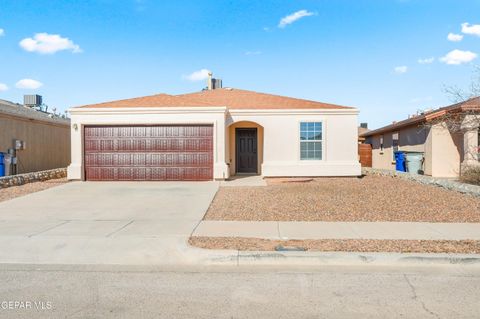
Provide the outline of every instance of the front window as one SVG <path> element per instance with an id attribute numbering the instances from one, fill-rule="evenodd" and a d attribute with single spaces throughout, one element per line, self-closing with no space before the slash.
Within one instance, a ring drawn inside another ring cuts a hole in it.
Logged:
<path id="1" fill-rule="evenodd" d="M 322 122 L 300 122 L 300 160 L 322 160 Z"/>
<path id="2" fill-rule="evenodd" d="M 396 153 L 399 149 L 399 133 L 393 133 L 392 138 L 393 157 L 393 159 L 391 160 L 395 161 L 395 151 Z"/>

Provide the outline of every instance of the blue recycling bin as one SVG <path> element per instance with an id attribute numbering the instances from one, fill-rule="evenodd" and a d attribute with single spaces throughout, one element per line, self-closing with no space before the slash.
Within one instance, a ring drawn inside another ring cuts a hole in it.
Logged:
<path id="1" fill-rule="evenodd" d="M 406 166 L 405 153 L 401 151 L 397 151 L 393 154 L 395 154 L 395 157 L 396 171 L 406 172 Z"/>
<path id="2" fill-rule="evenodd" d="M 5 171 L 4 158 L 4 154 L 0 152 L 0 177 L 5 176 Z"/>

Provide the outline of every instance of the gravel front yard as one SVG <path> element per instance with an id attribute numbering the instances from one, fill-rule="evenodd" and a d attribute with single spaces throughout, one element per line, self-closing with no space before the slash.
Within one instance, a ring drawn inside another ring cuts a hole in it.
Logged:
<path id="1" fill-rule="evenodd" d="M 30 183 L 19 186 L 14 186 L 6 188 L 0 188 L 0 202 L 8 200 L 17 197 L 23 196 L 27 194 L 36 192 L 67 183 L 68 182 L 66 178 L 62 178 L 60 179 L 53 179 L 45 181 Z"/>
<path id="2" fill-rule="evenodd" d="M 290 247 L 301 247 L 308 251 L 321 251 L 330 252 L 334 251 L 355 252 L 387 252 L 410 253 L 455 253 L 476 254 L 480 253 L 480 241 L 469 240 L 455 241 L 413 240 L 336 240 L 332 239 L 322 240 L 272 240 L 252 238 L 203 237 L 190 237 L 189 244 L 200 248 L 211 249 L 226 249 L 248 251 L 275 251 L 277 246 Z"/>
<path id="3" fill-rule="evenodd" d="M 205 216 L 205 220 L 288 221 L 395 221 L 440 222 L 480 222 L 480 198 L 473 197 L 433 186 L 424 185 L 414 182 L 390 177 L 378 176 L 366 176 L 362 178 L 321 178 L 305 183 L 271 183 L 264 187 L 221 187 Z"/>

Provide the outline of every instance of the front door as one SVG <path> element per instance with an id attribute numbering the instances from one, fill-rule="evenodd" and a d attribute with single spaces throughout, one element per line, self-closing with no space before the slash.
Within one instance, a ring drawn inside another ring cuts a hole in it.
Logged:
<path id="1" fill-rule="evenodd" d="M 236 128 L 236 173 L 257 173 L 257 128 Z"/>

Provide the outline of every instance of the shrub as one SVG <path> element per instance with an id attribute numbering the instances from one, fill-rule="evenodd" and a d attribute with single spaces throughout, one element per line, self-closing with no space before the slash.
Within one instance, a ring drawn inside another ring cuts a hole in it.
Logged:
<path id="1" fill-rule="evenodd" d="M 460 181 L 462 182 L 480 186 L 480 165 L 474 165 L 476 166 L 471 166 L 465 167 L 460 177 Z"/>

